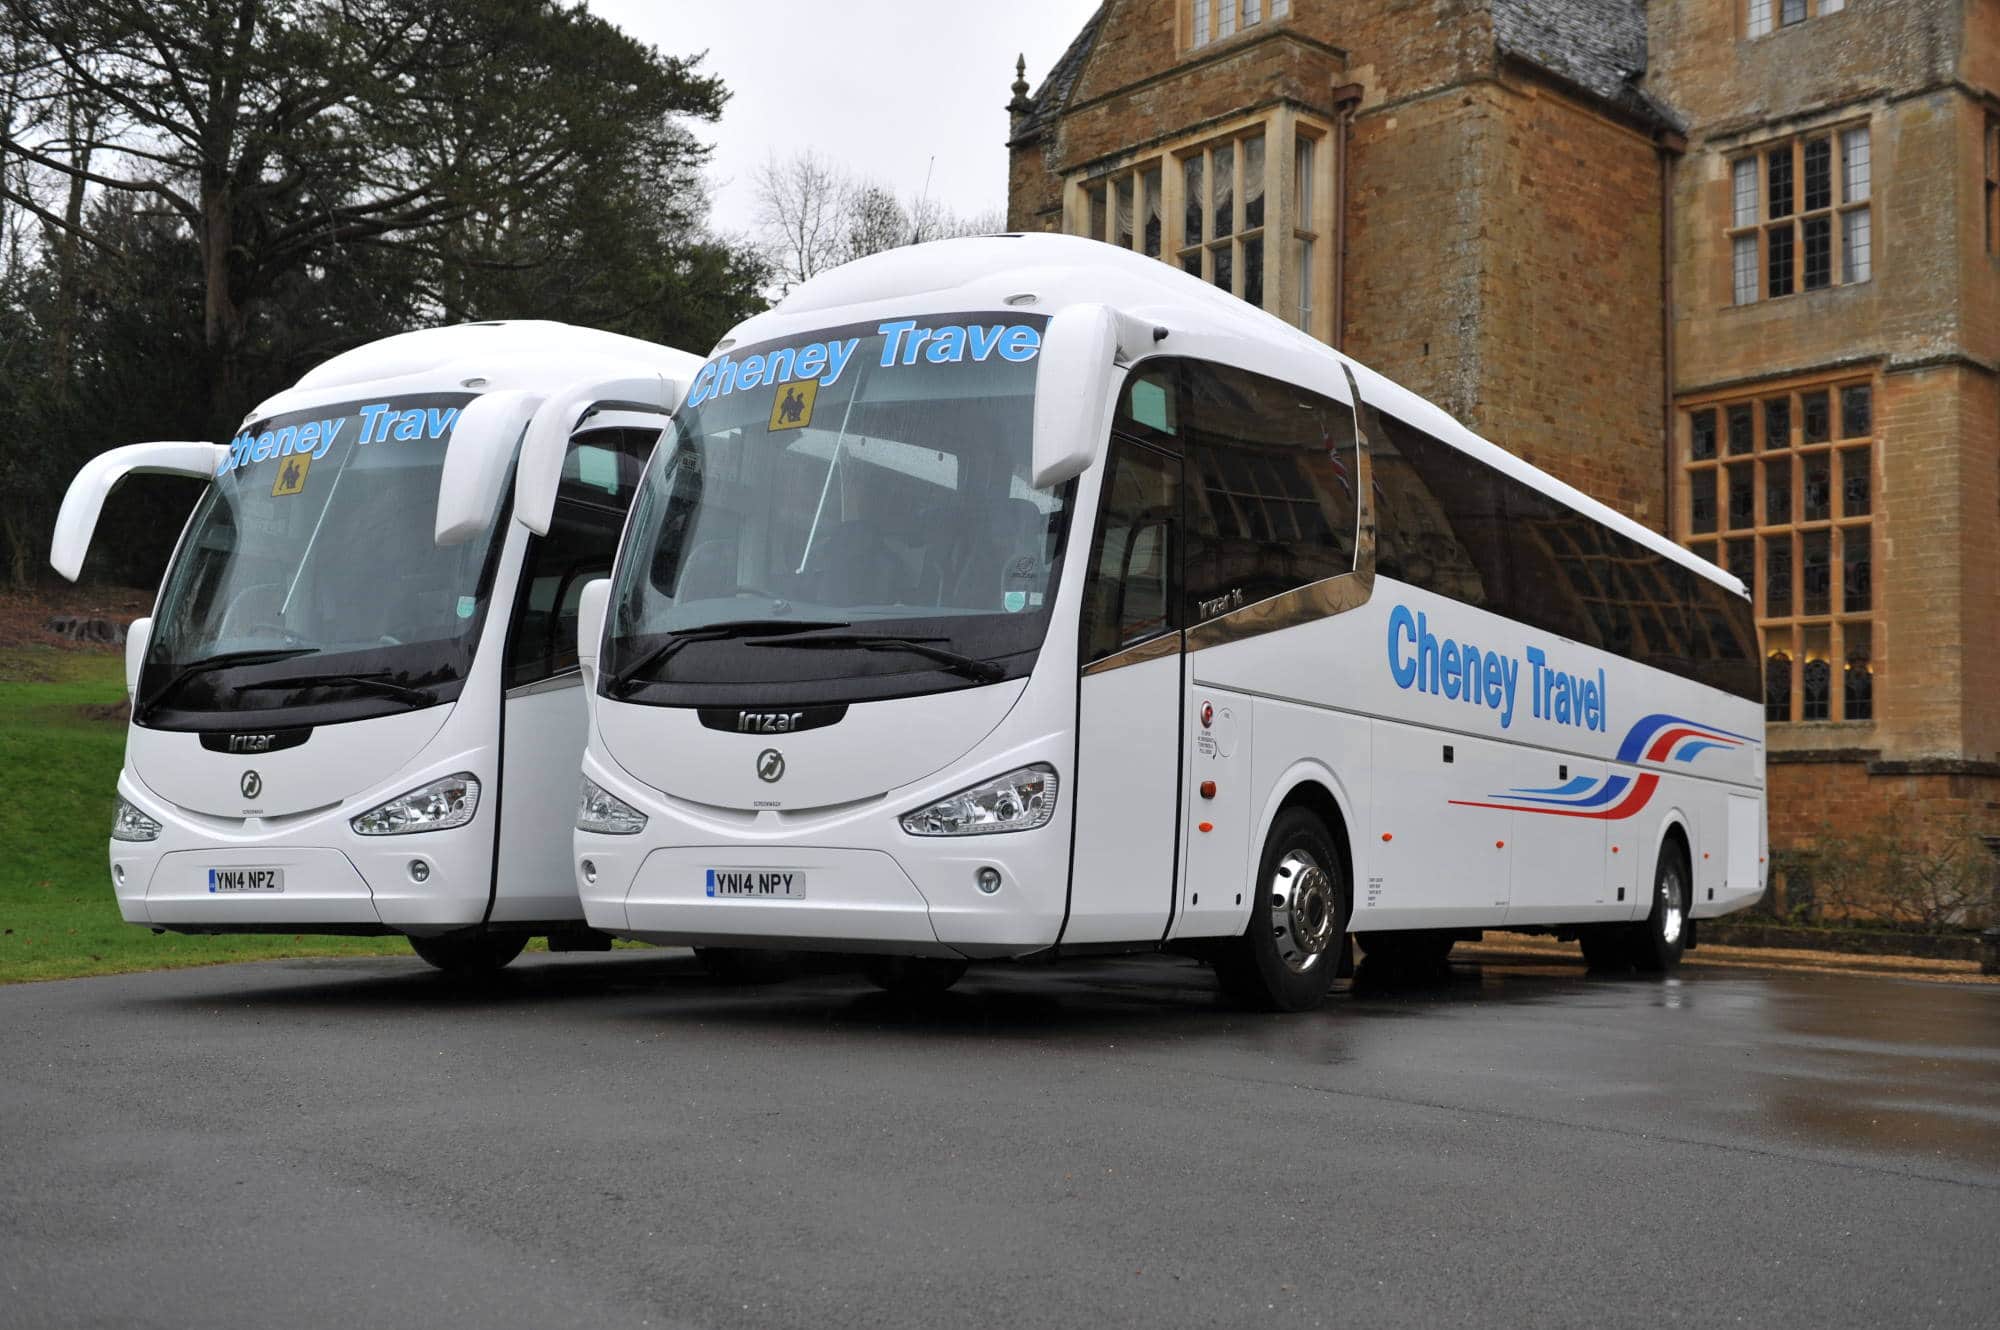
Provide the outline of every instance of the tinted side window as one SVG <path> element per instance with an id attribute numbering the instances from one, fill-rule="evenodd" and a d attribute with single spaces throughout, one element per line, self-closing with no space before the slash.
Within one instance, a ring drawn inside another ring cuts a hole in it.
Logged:
<path id="1" fill-rule="evenodd" d="M 1180 414 L 1178 360 L 1150 361 L 1133 371 L 1121 393 L 1114 420 L 1114 430 L 1129 437 L 1170 447 L 1178 434 Z"/>
<path id="2" fill-rule="evenodd" d="M 1721 587 L 1545 493 L 1398 419 L 1383 415 L 1382 439 L 1370 439 L 1378 493 L 1378 572 L 1532 626 L 1754 700 L 1761 695 L 1750 606 Z"/>
<path id="3" fill-rule="evenodd" d="M 1734 594 L 1711 581 L 1689 571 L 1683 572 L 1691 584 L 1691 626 L 1697 637 L 1695 651 L 1697 680 L 1706 684 L 1755 701 L 1762 696 L 1763 671 L 1758 660 L 1758 648 L 1753 609 L 1748 599 Z"/>
<path id="4" fill-rule="evenodd" d="M 1185 391 L 1181 437 L 1188 465 L 1188 619 L 1191 623 L 1353 570 L 1356 527 L 1356 439 L 1352 411 L 1346 405 L 1274 379 L 1226 367 L 1188 361 L 1183 368 Z"/>
<path id="5" fill-rule="evenodd" d="M 560 498 L 617 510 L 621 515 L 626 511 L 659 434 L 656 430 L 609 428 L 581 433 L 572 442 L 565 457 L 558 492 Z"/>
<path id="6" fill-rule="evenodd" d="M 590 580 L 610 575 L 629 500 L 657 435 L 646 430 L 596 430 L 573 439 L 566 455 L 549 534 L 532 538 L 527 552 L 509 641 L 506 683 L 511 687 L 545 679 L 577 667 L 576 636 L 581 590 Z"/>
<path id="7" fill-rule="evenodd" d="M 1377 411 L 1381 428 L 1371 435 L 1371 466 L 1376 489 L 1378 573 L 1466 603 L 1503 611 L 1506 568 L 1499 530 L 1503 514 L 1493 471 L 1395 417 Z"/>
<path id="8" fill-rule="evenodd" d="M 1177 458 L 1122 440 L 1113 440 L 1103 503 L 1091 554 L 1082 614 L 1083 660 L 1095 660 L 1180 626 L 1177 614 L 1181 461 Z"/>

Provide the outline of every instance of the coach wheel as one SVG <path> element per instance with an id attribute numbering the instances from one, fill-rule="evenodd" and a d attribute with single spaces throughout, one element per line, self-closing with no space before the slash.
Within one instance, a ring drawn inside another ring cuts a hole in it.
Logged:
<path id="1" fill-rule="evenodd" d="M 1260 863 L 1250 920 L 1245 932 L 1217 957 L 1219 977 L 1236 996 L 1254 1005 L 1272 1010 L 1305 1011 L 1320 1005 L 1326 995 L 1339 962 L 1339 944 L 1346 931 L 1350 894 L 1346 873 L 1337 850 L 1320 819 L 1301 807 L 1281 812 L 1268 836 Z"/>
<path id="2" fill-rule="evenodd" d="M 868 959 L 864 966 L 864 973 L 870 982 L 889 993 L 905 997 L 919 997 L 940 994 L 954 986 L 966 972 L 968 965 L 966 961 L 923 957 L 877 956 Z"/>
<path id="3" fill-rule="evenodd" d="M 1656 870 L 1652 907 L 1648 917 L 1630 937 L 1630 962 L 1641 972 L 1658 973 L 1673 969 L 1681 960 L 1686 944 L 1690 890 L 1689 874 L 1679 847 L 1671 842 L 1663 847 Z"/>
<path id="4" fill-rule="evenodd" d="M 495 973 L 521 954 L 529 939 L 526 934 L 477 931 L 431 937 L 410 936 L 408 940 L 415 954 L 434 967 L 448 974 L 466 976 Z"/>

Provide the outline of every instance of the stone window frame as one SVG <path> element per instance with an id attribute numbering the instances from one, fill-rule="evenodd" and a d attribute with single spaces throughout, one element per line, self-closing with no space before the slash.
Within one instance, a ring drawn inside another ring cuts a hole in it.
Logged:
<path id="1" fill-rule="evenodd" d="M 1170 256 L 1187 273 L 1226 290 L 1252 304 L 1264 307 L 1268 277 L 1274 266 L 1268 239 L 1277 191 L 1272 188 L 1271 126 L 1262 120 L 1168 154 L 1169 168 L 1181 174 L 1183 206 L 1171 220 L 1175 243 Z M 1229 177 L 1228 217 L 1221 217 L 1218 206 L 1218 184 L 1225 169 Z M 1191 237 L 1190 217 L 1198 221 L 1198 232 Z M 1248 197 L 1254 179 L 1256 199 Z M 1252 157 L 1259 169 L 1252 175 Z M 1198 189 L 1199 200 L 1188 197 Z"/>
<path id="2" fill-rule="evenodd" d="M 1809 19 L 1828 16 L 1848 9 L 1848 0 L 1742 0 L 1740 11 L 1744 35 L 1749 38 L 1758 38 L 1802 24 Z"/>
<path id="3" fill-rule="evenodd" d="M 1065 181 L 1065 232 L 1105 241 L 1186 269 L 1192 259 L 1202 280 L 1214 281 L 1216 255 L 1227 250 L 1231 294 L 1244 295 L 1244 239 L 1260 240 L 1264 279 L 1259 306 L 1323 341 L 1331 342 L 1335 265 L 1330 254 L 1337 202 L 1335 123 L 1282 104 L 1112 163 L 1073 173 Z M 1261 228 L 1248 228 L 1242 183 L 1245 141 L 1261 137 L 1264 142 L 1264 214 Z M 1231 148 L 1231 235 L 1214 237 L 1209 187 L 1217 147 Z M 1202 160 L 1202 237 L 1198 244 L 1187 244 L 1187 160 Z M 1145 225 L 1155 197 L 1162 209 L 1158 251 L 1151 249 Z M 1307 161 L 1313 175 L 1304 200 L 1298 187 L 1299 145 L 1312 144 Z M 1310 290 L 1300 280 L 1301 252 L 1310 253 Z M 1126 198 L 1131 199 L 1129 224 L 1121 219 Z"/>
<path id="4" fill-rule="evenodd" d="M 1875 199 L 1871 122 L 1865 118 L 1819 126 L 1732 152 L 1726 159 L 1725 224 L 1731 304 L 1739 307 L 1868 282 L 1873 277 Z M 1814 148 L 1826 149 L 1827 199 L 1816 206 L 1808 206 L 1809 159 Z M 1812 226 L 1825 223 L 1825 279 L 1809 286 Z M 1782 202 L 1786 212 L 1774 215 L 1774 207 Z M 1782 270 L 1785 289 L 1778 290 Z"/>
<path id="5" fill-rule="evenodd" d="M 1296 296 L 1288 322 L 1310 334 L 1330 341 L 1330 330 L 1323 334 L 1324 312 L 1316 301 L 1319 284 L 1315 277 L 1325 262 L 1331 228 L 1327 213 L 1331 201 L 1323 196 L 1331 191 L 1321 188 L 1321 159 L 1334 151 L 1330 135 L 1301 122 L 1294 133 L 1290 253 L 1286 256 L 1291 265 Z"/>
<path id="6" fill-rule="evenodd" d="M 1083 205 L 1086 212 L 1081 229 L 1071 228 L 1072 233 L 1094 238 L 1121 248 L 1133 249 L 1149 257 L 1164 258 L 1167 232 L 1167 196 L 1162 158 L 1153 155 L 1094 178 L 1083 186 Z M 1160 225 L 1157 235 L 1152 234 L 1154 221 Z"/>
<path id="7" fill-rule="evenodd" d="M 1290 17 L 1291 0 L 1184 0 L 1180 7 L 1183 50 L 1199 50 L 1246 32 L 1267 20 L 1276 21 Z"/>
<path id="8" fill-rule="evenodd" d="M 1883 640 L 1878 582 L 1882 440 L 1879 384 L 1871 371 L 1790 379 L 1688 398 L 1677 404 L 1675 536 L 1687 549 L 1736 573 L 1751 589 L 1766 677 L 1766 718 L 1768 724 L 1869 723 L 1876 719 Z M 1826 586 L 1824 605 L 1808 605 L 1808 553 L 1824 550 Z M 1825 514 L 1807 517 L 1808 485 L 1816 479 L 1825 487 Z M 1784 592 L 1774 596 L 1773 566 L 1784 568 Z"/>

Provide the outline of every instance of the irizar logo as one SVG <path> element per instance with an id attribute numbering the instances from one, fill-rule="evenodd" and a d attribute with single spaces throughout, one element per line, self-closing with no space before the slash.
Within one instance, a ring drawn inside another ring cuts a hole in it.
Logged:
<path id="1" fill-rule="evenodd" d="M 756 766 L 758 778 L 767 783 L 775 783 L 783 777 L 786 767 L 784 756 L 780 751 L 774 748 L 762 750 L 758 757 Z"/>
<path id="2" fill-rule="evenodd" d="M 798 729 L 803 719 L 803 712 L 780 713 L 740 711 L 738 719 L 737 731 L 745 733 L 780 733 L 791 732 Z"/>
<path id="3" fill-rule="evenodd" d="M 229 753 L 261 753 L 268 752 L 277 736 L 270 733 L 263 734 L 232 734 L 228 736 L 227 744 Z"/>
<path id="4" fill-rule="evenodd" d="M 256 799 L 260 794 L 263 786 L 260 774 L 254 770 L 246 770 L 240 779 L 239 786 L 242 796 L 247 799 Z"/>

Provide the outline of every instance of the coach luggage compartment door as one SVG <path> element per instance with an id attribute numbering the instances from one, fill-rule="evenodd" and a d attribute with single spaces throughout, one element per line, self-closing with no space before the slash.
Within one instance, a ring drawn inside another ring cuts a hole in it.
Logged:
<path id="1" fill-rule="evenodd" d="M 1616 866 L 1630 861 L 1638 847 L 1620 842 L 1631 841 L 1631 822 L 1608 822 L 1625 783 L 1610 776 L 1605 763 L 1535 748 L 1516 752 L 1509 775 L 1508 802 L 1514 806 L 1511 893 L 1506 925 L 1523 925 L 1624 919 L 1630 916 L 1630 900 L 1620 900 L 1618 887 L 1607 870 L 1608 845 L 1617 846 L 1609 864 Z M 1618 828 L 1617 836 L 1607 841 L 1607 827 Z"/>
<path id="2" fill-rule="evenodd" d="M 1175 895 L 1184 659 L 1180 600 L 1181 458 L 1165 450 L 1117 437 L 1112 445 L 1086 582 L 1082 629 L 1084 662 L 1078 695 L 1075 830 L 1068 920 L 1061 939 L 1064 945 L 1158 940 L 1167 927 Z"/>

